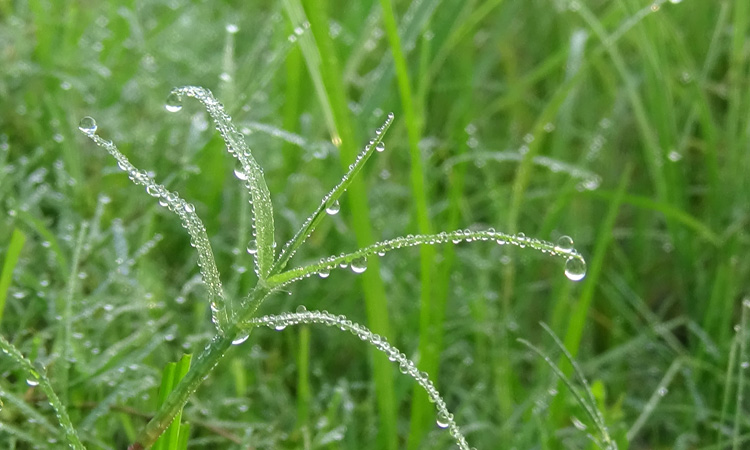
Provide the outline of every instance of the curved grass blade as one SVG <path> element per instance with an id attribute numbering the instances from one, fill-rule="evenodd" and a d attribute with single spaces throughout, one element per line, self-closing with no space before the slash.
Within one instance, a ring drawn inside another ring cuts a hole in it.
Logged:
<path id="1" fill-rule="evenodd" d="M 373 333 L 364 326 L 353 322 L 342 315 L 336 316 L 324 311 L 301 311 L 299 312 L 265 316 L 253 319 L 241 325 L 251 328 L 265 326 L 280 331 L 288 326 L 313 323 L 338 328 L 343 331 L 347 331 L 372 345 L 377 349 L 387 355 L 390 361 L 398 363 L 400 372 L 411 377 L 424 388 L 437 410 L 437 423 L 439 427 L 448 429 L 460 449 L 465 450 L 471 450 L 463 434 L 449 411 L 445 402 L 426 372 L 420 372 L 415 363 L 407 358 L 405 354 L 389 343 L 384 337 Z"/>
<path id="2" fill-rule="evenodd" d="M 69 417 L 65 408 L 53 389 L 43 370 L 37 369 L 33 363 L 24 357 L 18 349 L 10 343 L 2 336 L 0 336 L 0 350 L 16 362 L 18 367 L 23 370 L 26 374 L 28 382 L 33 385 L 38 385 L 40 389 L 44 392 L 55 413 L 64 435 L 71 448 L 78 450 L 85 450 Z"/>
<path id="3" fill-rule="evenodd" d="M 554 256 L 559 256 L 566 259 L 566 274 L 571 280 L 578 281 L 584 277 L 586 269 L 585 260 L 579 252 L 566 244 L 562 245 L 527 237 L 522 233 L 511 235 L 490 229 L 480 231 L 460 230 L 429 235 L 411 235 L 377 243 L 360 249 L 351 253 L 324 258 L 315 263 L 300 267 L 275 275 L 268 279 L 268 285 L 275 290 L 291 283 L 310 276 L 315 273 L 324 274 L 337 267 L 351 265 L 354 272 L 363 272 L 366 268 L 366 261 L 369 256 L 377 255 L 381 256 L 390 251 L 401 248 L 427 244 L 428 245 L 447 243 L 471 242 L 476 240 L 487 241 L 493 240 L 500 245 L 511 244 L 523 248 L 527 246 Z"/>
<path id="4" fill-rule="evenodd" d="M 253 212 L 252 226 L 257 249 L 254 255 L 257 273 L 260 279 L 268 278 L 274 259 L 274 229 L 273 208 L 270 197 L 270 193 L 265 181 L 262 170 L 254 158 L 242 135 L 233 124 L 231 118 L 225 111 L 223 106 L 213 95 L 210 90 L 201 87 L 191 86 L 185 86 L 173 89 L 171 95 L 175 105 L 179 105 L 183 95 L 195 98 L 203 104 L 213 119 L 219 132 L 226 143 L 228 152 L 240 161 L 241 168 L 235 171 L 235 175 L 244 182 L 251 195 Z"/>
<path id="5" fill-rule="evenodd" d="M 126 172 L 131 180 L 136 184 L 146 187 L 147 193 L 159 200 L 159 204 L 166 207 L 180 218 L 182 225 L 187 231 L 191 239 L 191 244 L 198 251 L 198 263 L 204 284 L 209 292 L 212 319 L 218 330 L 223 333 L 232 316 L 231 305 L 226 301 L 210 243 L 203 223 L 195 212 L 195 207 L 181 198 L 176 192 L 169 191 L 162 185 L 158 184 L 144 171 L 137 169 L 118 149 L 111 141 L 105 140 L 96 134 L 96 122 L 90 117 L 86 117 L 80 121 L 79 129 L 99 146 L 103 148 L 115 158 L 120 169 Z"/>
<path id="6" fill-rule="evenodd" d="M 321 203 L 315 211 L 307 218 L 293 238 L 285 244 L 271 271 L 272 274 L 276 274 L 282 270 L 296 251 L 315 229 L 325 215 L 324 210 L 335 203 L 341 195 L 345 192 L 351 181 L 360 171 L 375 150 L 382 151 L 383 147 L 382 140 L 385 134 L 394 120 L 394 116 L 391 112 L 382 126 L 376 130 L 376 136 L 366 145 L 364 149 L 350 166 L 348 171 L 337 185 L 322 199 Z"/>

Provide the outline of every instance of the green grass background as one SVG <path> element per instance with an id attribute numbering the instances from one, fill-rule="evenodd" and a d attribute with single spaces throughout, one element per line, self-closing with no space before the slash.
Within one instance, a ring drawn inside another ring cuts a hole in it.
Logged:
<path id="1" fill-rule="evenodd" d="M 559 352 L 538 322 L 547 322 L 581 364 L 611 431 L 621 448 L 741 449 L 750 442 L 750 406 L 742 395 L 747 336 L 740 320 L 743 298 L 749 295 L 750 141 L 750 3 L 745 0 L 578 0 L 273 1 L 0 1 L 0 331 L 29 358 L 42 364 L 89 448 L 124 449 L 155 409 L 163 366 L 202 349 L 213 330 L 189 239 L 176 220 L 117 169 L 113 160 L 76 130 L 79 119 L 90 114 L 133 163 L 194 203 L 207 228 L 228 294 L 242 295 L 255 284 L 251 258 L 244 250 L 250 237 L 248 196 L 233 175 L 233 163 L 199 103 L 186 101 L 181 113 L 167 113 L 163 105 L 171 87 L 189 84 L 206 86 L 224 103 L 264 170 L 275 207 L 276 240 L 283 245 L 392 111 L 397 115 L 385 145 L 342 199 L 341 212 L 324 221 L 292 265 L 401 235 L 486 227 L 552 240 L 569 234 L 588 261 L 588 277 L 574 284 L 564 276 L 561 262 L 533 251 L 481 242 L 403 250 L 373 260 L 362 276 L 340 269 L 326 279 L 310 278 L 267 300 L 261 313 L 292 312 L 299 305 L 345 315 L 385 336 L 430 373 L 472 445 L 480 449 L 591 448 L 585 415 L 546 364 L 516 339 L 523 338 L 557 356 Z M 262 330 L 231 350 L 184 409 L 182 420 L 191 423 L 189 448 L 419 449 L 451 447 L 450 435 L 436 426 L 434 409 L 410 379 L 356 339 L 333 330 L 306 326 L 281 332 Z M 0 358 L 0 447 L 5 448 L 63 448 L 51 408 L 10 360 Z"/>

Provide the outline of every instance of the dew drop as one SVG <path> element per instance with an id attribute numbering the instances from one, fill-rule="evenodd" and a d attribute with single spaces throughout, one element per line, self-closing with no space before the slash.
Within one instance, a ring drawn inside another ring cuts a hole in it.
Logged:
<path id="1" fill-rule="evenodd" d="M 274 329 L 277 331 L 281 331 L 285 329 L 286 327 L 286 323 L 280 322 L 274 326 Z"/>
<path id="2" fill-rule="evenodd" d="M 148 185 L 146 188 L 147 193 L 152 196 L 155 197 L 160 197 L 161 195 L 158 189 L 153 185 Z"/>
<path id="3" fill-rule="evenodd" d="M 195 208 L 193 204 L 189 203 L 184 204 L 184 208 L 185 212 L 190 213 L 191 213 L 195 212 Z"/>
<path id="4" fill-rule="evenodd" d="M 569 252 L 573 250 L 573 245 L 574 243 L 572 238 L 566 235 L 560 237 L 557 241 L 555 251 L 562 252 Z"/>
<path id="5" fill-rule="evenodd" d="M 240 333 L 232 342 L 233 345 L 238 345 L 244 342 L 248 339 L 249 335 L 249 333 L 245 332 L 240 332 Z"/>
<path id="6" fill-rule="evenodd" d="M 307 308 L 303 305 L 300 305 L 296 308 L 296 312 L 301 314 L 307 312 Z"/>
<path id="7" fill-rule="evenodd" d="M 336 215 L 340 210 L 340 204 L 338 200 L 336 200 L 332 203 L 330 203 L 326 205 L 326 209 L 325 210 L 327 214 L 332 215 Z"/>
<path id="8" fill-rule="evenodd" d="M 85 116 L 80 120 L 78 128 L 83 132 L 90 135 L 96 132 L 97 128 L 97 124 L 94 118 L 89 116 Z"/>
<path id="9" fill-rule="evenodd" d="M 365 272 L 367 268 L 367 261 L 366 257 L 360 257 L 362 258 L 358 258 L 351 261 L 351 268 L 353 272 L 359 274 Z"/>
<path id="10" fill-rule="evenodd" d="M 32 378 L 28 378 L 27 380 L 26 378 L 26 383 L 30 386 L 34 387 L 39 385 L 39 381 L 36 379 Z"/>
<path id="11" fill-rule="evenodd" d="M 572 424 L 579 430 L 584 431 L 587 429 L 587 426 L 577 418 L 576 417 L 572 417 L 571 420 Z"/>
<path id="12" fill-rule="evenodd" d="M 383 152 L 385 149 L 385 145 L 383 142 L 379 142 L 375 148 L 377 152 Z"/>
<path id="13" fill-rule="evenodd" d="M 179 112 L 182 108 L 182 98 L 180 94 L 174 92 L 169 94 L 166 101 L 165 107 L 167 111 L 172 112 Z"/>
<path id="14" fill-rule="evenodd" d="M 573 281 L 578 281 L 582 280 L 585 276 L 586 272 L 586 266 L 585 262 L 581 259 L 577 257 L 571 257 L 566 261 L 565 268 L 565 274 L 567 278 Z"/>
<path id="15" fill-rule="evenodd" d="M 328 270 L 322 270 L 318 272 L 319 277 L 321 278 L 325 278 L 329 277 L 330 273 L 330 271 Z"/>
<path id="16" fill-rule="evenodd" d="M 449 426 L 450 422 L 450 414 L 443 411 L 442 411 L 438 413 L 436 423 L 438 427 L 442 428 L 446 428 Z"/>
<path id="17" fill-rule="evenodd" d="M 252 240 L 248 242 L 247 249 L 246 249 L 249 254 L 253 255 L 257 253 L 258 249 L 256 240 Z"/>
<path id="18" fill-rule="evenodd" d="M 248 180 L 248 176 L 246 172 L 241 168 L 237 168 L 235 169 L 234 170 L 234 174 L 239 180 L 244 181 Z"/>

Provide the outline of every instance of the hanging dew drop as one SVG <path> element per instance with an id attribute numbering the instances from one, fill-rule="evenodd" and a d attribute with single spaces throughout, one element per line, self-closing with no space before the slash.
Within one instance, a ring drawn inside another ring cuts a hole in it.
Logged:
<path id="1" fill-rule="evenodd" d="M 555 251 L 560 252 L 569 252 L 573 250 L 574 243 L 572 238 L 566 235 L 559 237 L 556 243 Z"/>
<path id="2" fill-rule="evenodd" d="M 359 274 L 365 272 L 367 268 L 367 259 L 364 257 L 360 257 L 362 258 L 358 258 L 351 261 L 351 270 L 355 273 Z"/>
<path id="3" fill-rule="evenodd" d="M 78 128 L 83 132 L 89 135 L 94 134 L 97 129 L 97 125 L 96 120 L 89 116 L 86 116 L 80 120 Z"/>
<path id="4" fill-rule="evenodd" d="M 256 240 L 251 240 L 248 244 L 246 249 L 248 254 L 254 255 L 257 253 L 258 249 Z"/>
<path id="5" fill-rule="evenodd" d="M 165 107 L 167 111 L 172 112 L 179 112 L 182 108 L 182 98 L 180 94 L 174 93 L 170 93 L 166 100 Z"/>
<path id="6" fill-rule="evenodd" d="M 29 386 L 34 387 L 39 385 L 39 381 L 36 379 L 32 378 L 28 378 L 27 380 L 26 378 L 26 382 Z"/>
<path id="7" fill-rule="evenodd" d="M 335 201 L 326 205 L 326 209 L 325 210 L 327 214 L 332 215 L 336 215 L 340 210 L 340 204 L 338 200 L 335 200 Z"/>
<path id="8" fill-rule="evenodd" d="M 385 145 L 383 142 L 379 142 L 375 148 L 377 152 L 383 152 L 385 149 Z"/>
<path id="9" fill-rule="evenodd" d="M 582 280 L 585 276 L 586 272 L 586 265 L 584 261 L 579 257 L 571 257 L 566 261 L 565 268 L 565 274 L 567 278 L 573 281 L 578 281 Z"/>
<path id="10" fill-rule="evenodd" d="M 237 168 L 235 169 L 234 170 L 234 174 L 239 180 L 244 181 L 248 180 L 248 176 L 246 172 L 241 168 Z"/>
<path id="11" fill-rule="evenodd" d="M 442 411 L 438 413 L 438 414 L 436 422 L 437 426 L 441 428 L 446 428 L 449 426 L 450 422 L 450 414 L 443 411 Z"/>
<path id="12" fill-rule="evenodd" d="M 328 278 L 330 275 L 330 271 L 328 270 L 322 270 L 318 272 L 319 277 L 322 278 Z"/>
<path id="13" fill-rule="evenodd" d="M 249 336 L 249 333 L 243 332 L 241 332 L 232 342 L 233 345 L 237 345 L 241 344 L 247 340 Z"/>

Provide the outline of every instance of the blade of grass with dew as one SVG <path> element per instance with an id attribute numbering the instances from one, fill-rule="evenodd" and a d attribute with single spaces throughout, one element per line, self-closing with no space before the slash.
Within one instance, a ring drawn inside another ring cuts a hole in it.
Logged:
<path id="1" fill-rule="evenodd" d="M 235 175 L 243 182 L 249 191 L 252 199 L 253 219 L 252 224 L 256 250 L 253 254 L 255 260 L 259 278 L 264 279 L 269 275 L 274 259 L 274 249 L 275 245 L 273 208 L 270 198 L 270 194 L 261 169 L 244 140 L 243 135 L 236 128 L 222 106 L 209 90 L 195 86 L 186 86 L 173 89 L 171 95 L 174 101 L 179 101 L 183 95 L 195 98 L 202 103 L 213 119 L 219 132 L 226 143 L 228 152 L 240 161 L 241 168 L 235 171 Z M 175 103 L 174 108 L 178 107 L 179 103 Z M 225 305 L 231 308 L 231 304 Z"/>
<path id="2" fill-rule="evenodd" d="M 0 336 L 0 350 L 2 350 L 2 355 L 6 356 L 13 360 L 17 366 L 26 374 L 27 382 L 31 385 L 37 385 L 44 393 L 47 397 L 50 405 L 53 409 L 64 436 L 71 448 L 78 450 L 85 450 L 69 417 L 66 409 L 54 391 L 45 373 L 43 367 L 37 368 L 32 362 L 25 358 L 17 348 L 10 343 L 2 336 Z"/>
<path id="3" fill-rule="evenodd" d="M 551 242 L 527 237 L 521 233 L 514 235 L 498 232 L 493 229 L 475 231 L 467 230 L 459 230 L 430 235 L 410 235 L 376 243 L 356 250 L 352 252 L 323 258 L 317 262 L 285 271 L 268 279 L 266 284 L 270 289 L 277 290 L 292 283 L 306 278 L 315 273 L 325 272 L 338 268 L 342 268 L 362 260 L 366 265 L 371 257 L 383 255 L 388 252 L 403 248 L 421 245 L 431 245 L 448 243 L 457 244 L 461 242 L 492 241 L 499 245 L 511 244 L 523 248 L 528 247 L 566 260 L 565 271 L 569 279 L 577 281 L 583 278 L 586 272 L 586 263 L 581 254 L 575 248 L 562 248 L 558 245 Z"/>
<path id="4" fill-rule="evenodd" d="M 613 238 L 612 233 L 626 189 L 629 183 L 632 170 L 632 166 L 626 166 L 623 172 L 614 198 L 610 203 L 599 230 L 595 244 L 589 272 L 584 282 L 581 293 L 577 301 L 571 307 L 573 312 L 568 320 L 564 346 L 573 358 L 577 355 L 591 304 L 593 300 L 595 288 L 598 284 L 604 263 L 607 250 Z M 564 415 L 564 396 L 557 395 L 551 406 L 550 413 L 558 424 Z M 562 370 L 566 375 L 570 373 L 570 369 L 561 362 Z"/>
<path id="5" fill-rule="evenodd" d="M 303 54 L 316 51 L 322 63 L 318 66 L 310 66 L 309 62 L 314 56 L 306 57 L 309 73 L 318 72 L 313 78 L 319 77 L 324 82 L 326 97 L 318 96 L 324 110 L 330 110 L 334 120 L 332 132 L 334 142 L 339 144 L 342 166 L 347 167 L 356 157 L 356 134 L 350 118 L 345 87 L 341 74 L 339 61 L 329 31 L 326 1 L 315 0 L 296 3 L 298 11 L 304 4 L 304 13 L 308 18 L 317 49 L 302 47 Z M 373 363 L 382 434 L 387 449 L 394 450 L 398 447 L 397 413 L 394 387 L 387 358 L 373 352 Z M 375 260 L 370 265 L 368 270 L 362 274 L 363 291 L 365 298 L 368 321 L 373 331 L 393 340 L 384 285 L 380 273 L 379 261 Z M 375 242 L 370 223 L 370 215 L 364 183 L 360 180 L 356 179 L 351 182 L 349 193 L 352 223 L 358 246 L 363 247 Z"/>
<path id="6" fill-rule="evenodd" d="M 159 199 L 159 203 L 167 208 L 178 216 L 183 227 L 190 236 L 192 245 L 196 248 L 198 255 L 198 263 L 204 284 L 208 290 L 213 322 L 221 333 L 227 327 L 231 316 L 230 303 L 226 301 L 222 285 L 209 240 L 204 225 L 195 212 L 195 207 L 181 198 L 176 192 L 169 191 L 162 185 L 156 183 L 147 172 L 137 169 L 118 149 L 115 144 L 102 138 L 96 133 L 97 125 L 94 119 L 90 117 L 84 117 L 79 124 L 79 129 L 100 147 L 106 150 L 118 163 L 119 168 L 126 172 L 133 183 L 146 187 L 148 194 Z M 209 101 L 205 91 L 195 91 L 188 89 L 185 95 L 201 95 L 202 101 Z M 218 114 L 217 110 L 223 114 L 223 109 L 215 105 L 211 108 Z M 173 109 L 178 106 L 172 105 Z"/>
<path id="7" fill-rule="evenodd" d="M 8 291 L 13 279 L 13 272 L 17 264 L 26 239 L 25 234 L 17 228 L 14 228 L 8 245 L 3 264 L 2 271 L 0 274 L 0 323 L 2 323 L 3 314 L 5 307 Z"/>
<path id="8" fill-rule="evenodd" d="M 55 341 L 56 353 L 60 355 L 55 368 L 58 387 L 63 404 L 68 404 L 69 376 L 72 342 L 73 303 L 77 288 L 79 266 L 81 258 L 81 254 L 88 231 L 88 222 L 82 222 L 75 244 L 72 260 L 71 272 L 69 276 L 65 295 L 63 296 L 62 319 L 58 322 L 57 337 Z"/>
<path id="9" fill-rule="evenodd" d="M 426 372 L 419 370 L 414 362 L 408 359 L 405 354 L 390 344 L 386 338 L 375 333 L 363 326 L 352 321 L 341 315 L 336 316 L 323 311 L 305 311 L 295 313 L 285 313 L 255 318 L 240 325 L 250 328 L 261 326 L 266 326 L 278 331 L 282 330 L 291 325 L 310 324 L 320 324 L 346 331 L 354 335 L 373 346 L 375 350 L 387 355 L 387 359 L 399 365 L 399 369 L 402 373 L 411 377 L 427 392 L 437 411 L 437 424 L 442 428 L 447 428 L 461 450 L 471 450 L 462 432 L 455 422 L 454 417 L 448 410 L 445 402 Z"/>
<path id="10" fill-rule="evenodd" d="M 679 357 L 675 359 L 658 384 L 656 389 L 643 407 L 641 413 L 627 432 L 627 438 L 629 442 L 633 442 L 643 426 L 644 426 L 666 393 L 670 384 L 684 364 L 683 358 Z"/>
<path id="11" fill-rule="evenodd" d="M 393 115 L 390 113 L 384 124 L 376 131 L 375 136 L 356 157 L 341 180 L 328 194 L 324 196 L 319 206 L 305 221 L 292 239 L 285 244 L 271 271 L 274 275 L 280 273 L 297 250 L 317 227 L 326 216 L 325 210 L 336 204 L 338 200 L 347 190 L 373 153 L 384 149 L 383 139 L 393 121 Z"/>

